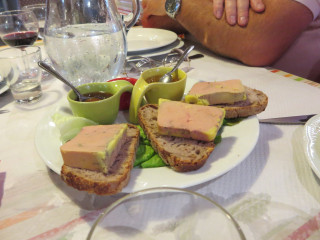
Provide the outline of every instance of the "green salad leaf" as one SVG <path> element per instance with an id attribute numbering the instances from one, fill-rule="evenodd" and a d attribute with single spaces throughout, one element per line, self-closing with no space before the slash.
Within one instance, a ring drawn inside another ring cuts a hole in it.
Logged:
<path id="1" fill-rule="evenodd" d="M 232 119 L 224 119 L 223 122 L 223 126 L 233 126 L 239 123 L 246 118 L 234 118 Z"/>
<path id="2" fill-rule="evenodd" d="M 161 158 L 154 150 L 151 145 L 145 133 L 140 125 L 137 125 L 138 128 L 140 132 L 140 144 L 137 150 L 136 155 L 136 159 L 134 163 L 134 167 L 147 168 L 152 168 L 166 166 L 166 165 Z"/>
<path id="3" fill-rule="evenodd" d="M 155 153 L 154 149 L 151 146 L 143 144 L 140 144 L 137 150 L 136 155 L 136 159 L 134 163 L 134 167 L 139 166 L 144 162 L 149 160 Z"/>
<path id="4" fill-rule="evenodd" d="M 216 144 L 216 145 L 220 143 L 222 141 L 222 137 L 220 133 L 219 135 L 216 136 L 214 140 L 214 144 Z"/>
<path id="5" fill-rule="evenodd" d="M 156 154 L 153 156 L 148 160 L 142 163 L 141 162 L 141 167 L 144 168 L 150 168 L 161 167 L 166 166 L 166 165 L 159 155 L 157 154 Z"/>
<path id="6" fill-rule="evenodd" d="M 60 132 L 60 140 L 64 143 L 70 140 L 77 135 L 84 126 L 98 125 L 97 123 L 91 120 L 82 117 L 78 117 L 57 112 L 52 117 L 52 119 L 55 124 L 59 130 Z"/>

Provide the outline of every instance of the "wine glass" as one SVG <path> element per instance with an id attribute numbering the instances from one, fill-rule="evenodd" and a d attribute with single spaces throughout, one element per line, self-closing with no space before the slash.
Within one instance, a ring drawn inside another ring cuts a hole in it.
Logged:
<path id="1" fill-rule="evenodd" d="M 10 11 L 0 12 L 0 36 L 3 42 L 8 45 L 13 47 L 14 46 L 29 45 L 33 45 L 36 40 L 37 41 L 39 28 L 38 21 L 34 13 L 30 10 L 14 10 Z"/>
<path id="2" fill-rule="evenodd" d="M 33 11 L 33 12 L 38 20 L 39 28 L 39 36 L 42 40 L 43 38 L 45 21 L 46 9 L 46 4 L 33 4 L 31 5 L 26 5 L 21 9 L 24 10 L 29 10 Z"/>
<path id="3" fill-rule="evenodd" d="M 46 4 L 42 3 L 38 4 L 36 4 L 26 5 L 22 7 L 22 10 L 31 10 L 35 15 L 38 21 L 39 27 L 39 32 L 38 37 L 43 40 L 44 36 L 45 17 L 46 15 Z M 46 71 L 42 71 L 42 80 L 46 80 L 51 78 L 50 74 Z M 51 64 L 50 60 L 47 56 L 43 61 L 48 64 Z"/>
<path id="4" fill-rule="evenodd" d="M 38 37 L 39 25 L 36 17 L 31 10 L 12 10 L 10 11 L 0 12 L 0 36 L 2 41 L 6 44 L 12 47 L 20 47 L 21 53 L 21 57 L 24 64 L 24 69 L 27 69 L 25 74 L 29 74 L 32 69 L 29 63 L 28 58 L 28 53 L 26 47 L 34 44 Z"/>

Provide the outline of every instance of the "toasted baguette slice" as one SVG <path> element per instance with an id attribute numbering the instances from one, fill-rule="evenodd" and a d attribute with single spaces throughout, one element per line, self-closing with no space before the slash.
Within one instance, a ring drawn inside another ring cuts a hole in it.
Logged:
<path id="1" fill-rule="evenodd" d="M 77 168 L 63 165 L 61 171 L 61 177 L 68 185 L 73 187 L 81 191 L 86 191 L 90 193 L 94 193 L 100 195 L 110 195 L 115 194 L 119 192 L 128 184 L 130 177 L 131 170 L 135 159 L 136 150 L 139 142 L 139 131 L 137 127 L 133 125 L 128 124 L 127 136 L 124 144 L 114 163 L 111 168 L 107 174 L 100 172 Z"/>
<path id="2" fill-rule="evenodd" d="M 141 126 L 142 127 L 151 143 L 152 146 L 162 159 L 167 164 L 174 170 L 180 172 L 184 172 L 196 170 L 203 166 L 210 154 L 214 149 L 215 146 L 213 142 L 207 142 L 189 139 L 184 138 L 160 135 L 158 131 L 157 122 L 158 105 L 149 104 L 140 108 L 138 112 L 138 119 Z"/>
<path id="3" fill-rule="evenodd" d="M 224 104 L 214 105 L 212 106 L 220 107 L 224 108 L 226 112 L 225 118 L 231 118 L 246 117 L 258 114 L 265 110 L 268 104 L 268 98 L 266 94 L 265 94 L 261 91 L 247 87 L 245 87 L 246 89 L 247 99 L 244 101 L 237 102 L 233 104 Z"/>

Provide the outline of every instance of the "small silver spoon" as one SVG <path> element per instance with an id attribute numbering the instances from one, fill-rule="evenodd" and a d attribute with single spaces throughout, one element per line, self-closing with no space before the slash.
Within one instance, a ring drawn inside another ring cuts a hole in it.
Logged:
<path id="1" fill-rule="evenodd" d="M 171 82 L 172 79 L 171 74 L 178 69 L 178 68 L 184 60 L 187 55 L 193 50 L 194 46 L 195 45 L 192 45 L 187 48 L 186 49 L 181 56 L 177 62 L 177 63 L 170 72 L 169 72 L 165 74 L 160 78 L 159 82 L 167 83 Z"/>
<path id="2" fill-rule="evenodd" d="M 39 61 L 38 64 L 40 67 L 60 80 L 64 83 L 68 85 L 75 93 L 77 96 L 79 101 L 82 102 L 83 102 L 89 99 L 92 99 L 92 97 L 88 97 L 83 95 L 79 92 L 75 86 L 74 86 L 57 72 L 57 71 L 50 66 L 44 62 L 43 61 Z M 100 97 L 94 96 L 98 98 Z"/>

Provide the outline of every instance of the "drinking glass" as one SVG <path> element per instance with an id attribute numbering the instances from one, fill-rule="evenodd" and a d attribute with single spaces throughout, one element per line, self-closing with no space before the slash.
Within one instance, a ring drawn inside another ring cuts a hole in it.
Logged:
<path id="1" fill-rule="evenodd" d="M 123 239 L 130 240 L 148 240 L 152 239 L 157 240 L 166 240 L 177 239 L 192 240 L 196 239 L 207 240 L 215 239 L 232 240 L 244 240 L 246 239 L 240 227 L 230 213 L 217 203 L 205 196 L 195 192 L 176 188 L 165 187 L 154 188 L 146 189 L 126 195 L 109 206 L 98 218 L 94 223 L 86 239 L 89 240 L 97 240 L 108 239 L 119 240 Z"/>
<path id="2" fill-rule="evenodd" d="M 42 40 L 43 38 L 44 30 L 45 20 L 46 8 L 46 4 L 33 4 L 31 5 L 27 5 L 22 8 L 22 10 L 29 10 L 33 11 L 33 12 L 38 20 L 39 28 L 39 36 Z"/>
<path id="3" fill-rule="evenodd" d="M 37 39 L 38 35 L 39 27 L 37 19 L 33 12 L 29 10 L 14 10 L 10 11 L 0 12 L 0 36 L 3 42 L 8 45 L 11 46 L 29 45 L 33 45 Z"/>
<path id="4" fill-rule="evenodd" d="M 72 1 L 56 0 L 49 0 L 47 6 L 44 40 L 46 51 L 55 69 L 61 73 L 66 79 L 76 86 L 87 83 L 96 82 L 103 82 L 117 77 L 122 70 L 124 65 L 127 53 L 126 33 L 128 25 L 132 26 L 132 21 L 125 26 L 121 19 L 115 4 L 114 0 L 76 0 Z M 134 19 L 136 21 L 138 12 L 137 10 Z M 139 3 L 139 0 L 132 1 Z"/>
<path id="5" fill-rule="evenodd" d="M 6 48 L 0 50 L 0 79 L 2 79 L 6 82 L 10 89 L 13 96 L 17 103 L 30 103 L 35 102 L 39 100 L 42 94 L 41 85 L 41 71 L 38 63 L 41 59 L 41 50 L 38 46 L 34 46 L 22 45 L 22 46 Z"/>

